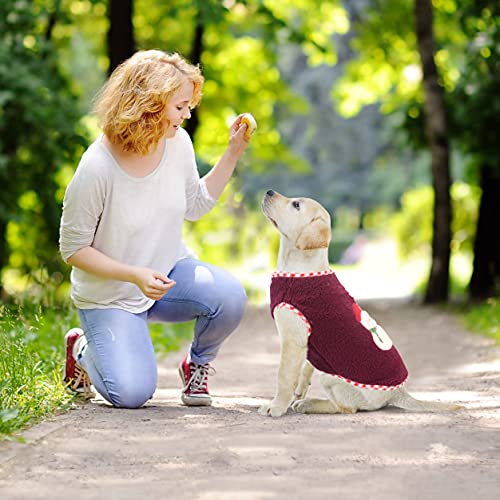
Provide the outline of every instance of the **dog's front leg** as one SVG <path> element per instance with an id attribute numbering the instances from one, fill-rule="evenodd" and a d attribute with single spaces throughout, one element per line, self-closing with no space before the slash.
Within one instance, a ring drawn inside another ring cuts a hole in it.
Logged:
<path id="1" fill-rule="evenodd" d="M 275 312 L 276 324 L 280 338 L 281 347 L 280 362 L 278 373 L 278 382 L 275 396 L 271 402 L 262 406 L 259 410 L 260 414 L 275 417 L 282 416 L 287 410 L 296 397 L 295 392 L 298 385 L 302 368 L 306 359 L 307 349 L 307 329 L 302 321 L 298 318 L 296 314 L 286 309 L 280 309 Z"/>
<path id="2" fill-rule="evenodd" d="M 311 379 L 314 371 L 314 368 L 309 361 L 306 360 L 303 365 L 298 385 L 295 390 L 294 399 L 297 400 L 305 399 L 308 390 L 311 383 Z"/>
<path id="3" fill-rule="evenodd" d="M 284 414 L 295 399 L 295 389 L 298 384 L 302 366 L 305 358 L 305 350 L 289 342 L 282 342 L 280 362 L 278 373 L 278 382 L 275 396 L 271 402 L 262 406 L 258 411 L 263 415 L 269 415 L 273 417 L 279 417 Z"/>

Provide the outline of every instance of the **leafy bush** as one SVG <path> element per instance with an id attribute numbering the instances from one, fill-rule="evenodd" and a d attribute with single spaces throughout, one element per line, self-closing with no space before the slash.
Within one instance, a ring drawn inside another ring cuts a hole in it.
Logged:
<path id="1" fill-rule="evenodd" d="M 87 143 L 85 128 L 80 124 L 80 111 L 77 97 L 58 60 L 57 54 L 51 40 L 50 13 L 38 2 L 30 2 L 23 0 L 3 0 L 0 4 L 0 182 L 2 189 L 0 200 L 0 269 L 9 265 L 27 272 L 38 268 L 43 261 L 52 271 L 61 269 L 61 261 L 56 259 L 60 211 L 60 206 L 55 194 L 59 187 L 56 178 L 58 171 L 66 164 L 73 164 Z M 11 252 L 15 262 L 8 262 Z M 8 224 L 10 228 L 7 239 L 6 234 Z M 60 20 L 55 11 L 56 20 Z"/>
<path id="2" fill-rule="evenodd" d="M 266 264 L 274 263 L 278 253 L 279 243 L 279 234 L 264 216 L 260 209 L 254 208 L 249 208 L 244 204 L 243 195 L 231 187 L 223 193 L 221 199 L 212 212 L 194 223 L 186 226 L 185 235 L 185 241 L 197 254 L 200 259 L 215 265 L 234 269 L 243 264 L 248 266 L 251 260 L 265 255 Z"/>

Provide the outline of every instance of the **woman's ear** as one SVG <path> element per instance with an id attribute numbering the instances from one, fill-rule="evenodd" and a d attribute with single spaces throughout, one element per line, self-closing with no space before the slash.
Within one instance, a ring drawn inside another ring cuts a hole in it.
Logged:
<path id="1" fill-rule="evenodd" d="M 331 237 L 331 230 L 329 222 L 326 221 L 325 218 L 320 216 L 314 219 L 302 230 L 297 239 L 295 245 L 298 250 L 311 250 L 321 248 L 328 248 Z"/>

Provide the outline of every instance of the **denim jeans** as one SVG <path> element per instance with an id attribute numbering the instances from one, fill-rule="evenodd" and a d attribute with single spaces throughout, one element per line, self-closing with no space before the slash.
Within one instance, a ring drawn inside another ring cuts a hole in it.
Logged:
<path id="1" fill-rule="evenodd" d="M 80 319 L 87 341 L 78 355 L 77 361 L 87 372 L 97 392 L 116 407 L 129 408 L 138 408 L 153 396 L 157 382 L 156 360 L 148 328 L 147 322 L 183 322 L 195 319 L 194 338 L 190 348 L 191 359 L 198 364 L 205 364 L 213 361 L 222 343 L 238 325 L 243 315 L 246 302 L 246 294 L 238 280 L 220 268 L 190 258 L 179 261 L 168 276 L 177 282 L 160 300 L 155 302 L 149 310 L 136 314 L 118 308 L 98 309 L 78 309 Z"/>

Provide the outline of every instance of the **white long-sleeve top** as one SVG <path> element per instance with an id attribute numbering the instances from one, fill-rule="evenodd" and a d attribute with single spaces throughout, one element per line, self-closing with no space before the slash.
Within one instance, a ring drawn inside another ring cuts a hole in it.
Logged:
<path id="1" fill-rule="evenodd" d="M 116 161 L 100 136 L 85 152 L 65 193 L 60 229 L 60 252 L 65 262 L 79 249 L 89 246 L 122 263 L 154 269 L 167 275 L 178 260 L 189 254 L 182 240 L 183 219 L 196 220 L 212 209 L 217 201 L 209 195 L 205 182 L 198 175 L 192 143 L 185 129 L 179 129 L 174 137 L 166 140 L 165 151 L 157 168 L 145 177 L 133 177 L 126 173 Z M 73 267 L 71 274 L 71 298 L 79 309 L 108 308 L 118 308 L 137 313 L 147 310 L 155 301 L 146 297 L 135 284 L 102 278 Z"/>

